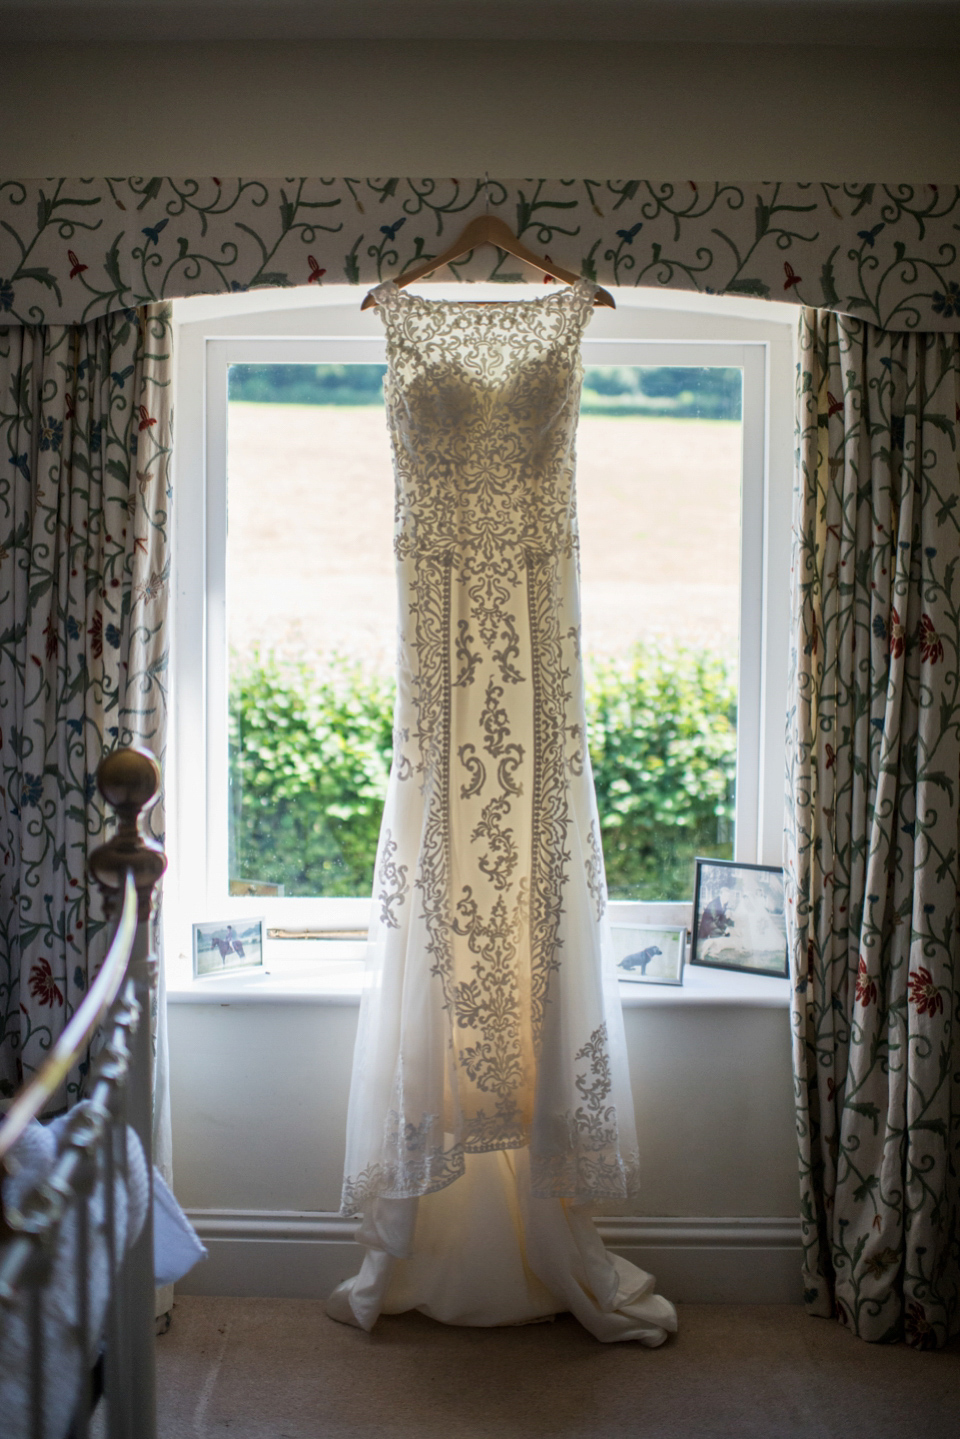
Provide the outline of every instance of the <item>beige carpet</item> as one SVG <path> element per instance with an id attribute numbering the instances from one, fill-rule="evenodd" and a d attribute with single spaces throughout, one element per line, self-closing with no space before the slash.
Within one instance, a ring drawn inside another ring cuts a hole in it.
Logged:
<path id="1" fill-rule="evenodd" d="M 810 1319 L 796 1306 L 683 1306 L 680 1334 L 660 1350 L 600 1345 L 569 1318 L 521 1329 L 475 1330 L 442 1327 L 416 1314 L 382 1319 L 373 1336 L 332 1323 L 314 1301 L 185 1297 L 177 1301 L 172 1329 L 158 1341 L 159 1439 L 381 1439 L 511 1439 L 527 1436 L 586 1439 L 636 1435 L 638 1439 L 914 1439 L 957 1439 L 960 1434 L 960 1343 L 941 1353 L 922 1354 L 902 1346 L 882 1347 L 857 1342 L 833 1322 Z"/>

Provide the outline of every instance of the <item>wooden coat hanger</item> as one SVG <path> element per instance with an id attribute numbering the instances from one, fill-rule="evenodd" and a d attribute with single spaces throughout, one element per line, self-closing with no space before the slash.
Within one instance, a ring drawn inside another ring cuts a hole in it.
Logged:
<path id="1" fill-rule="evenodd" d="M 546 256 L 538 256 L 524 246 L 503 220 L 496 216 L 485 214 L 470 221 L 455 242 L 438 256 L 408 271 L 393 282 L 401 289 L 448 264 L 484 244 L 491 244 L 548 275 L 556 278 L 569 285 L 575 284 L 581 277 L 554 264 Z M 603 288 L 597 288 L 594 298 L 594 305 L 615 308 L 615 302 L 611 294 Z M 376 303 L 372 290 L 364 299 L 360 309 L 365 310 Z"/>

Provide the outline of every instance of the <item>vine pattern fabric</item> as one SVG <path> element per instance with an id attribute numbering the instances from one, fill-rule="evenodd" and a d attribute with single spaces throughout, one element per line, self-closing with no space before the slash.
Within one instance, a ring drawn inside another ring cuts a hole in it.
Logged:
<path id="1" fill-rule="evenodd" d="M 0 180 L 0 317 L 26 324 L 77 323 L 116 309 L 182 296 L 284 286 L 378 283 L 442 252 L 471 219 L 488 211 L 501 216 L 530 247 L 549 254 L 554 262 L 603 285 L 654 287 L 774 299 L 846 312 L 892 330 L 960 331 L 960 185 L 616 180 L 349 178 L 251 179 L 154 177 L 119 179 Z M 485 246 L 451 267 L 454 279 L 514 282 L 541 278 L 510 257 Z"/>
<path id="2" fill-rule="evenodd" d="M 794 987 L 793 1018 L 806 1303 L 814 1315 L 832 1314 L 866 1340 L 937 1348 L 960 1330 L 960 983 L 958 951 L 960 721 L 960 346 L 955 336 L 890 334 L 846 317 L 804 310 L 801 326 L 798 477 L 794 524 L 792 690 L 788 732 L 788 823 L 785 858 Z"/>
<path id="3" fill-rule="evenodd" d="M 574 441 L 582 377 L 580 343 L 597 287 L 581 280 L 572 288 L 530 303 L 448 304 L 405 295 L 391 281 L 374 292 L 387 334 L 386 404 L 396 475 L 395 545 L 400 621 L 395 741 L 375 874 L 374 906 L 348 1116 L 343 1213 L 363 1216 L 361 1236 L 373 1252 L 359 1278 L 342 1286 L 330 1303 L 333 1316 L 370 1327 L 382 1307 L 420 1307 L 440 1318 L 474 1300 L 471 1323 L 516 1323 L 574 1307 L 572 1276 L 588 1255 L 598 1277 L 585 1321 L 599 1337 L 660 1344 L 677 1321 L 671 1305 L 651 1293 L 653 1280 L 632 1266 L 616 1271 L 588 1219 L 570 1220 L 566 1209 L 636 1195 L 639 1167 L 624 1029 L 612 949 L 586 730 L 581 662 Z M 391 1258 L 421 1264 L 417 1282 L 390 1297 Z M 477 1299 L 469 1255 L 483 1242 L 484 1254 Z M 506 1273 L 540 1275 L 533 1294 L 523 1280 L 516 1298 Z M 495 1240 L 490 1216 L 512 1212 Z"/>
<path id="4" fill-rule="evenodd" d="M 87 878 L 87 855 L 104 840 L 107 815 L 94 778 L 102 756 L 117 745 L 144 744 L 163 762 L 167 705 L 167 603 L 171 430 L 171 307 L 161 305 L 116 312 L 85 325 L 0 329 L 0 940 L 0 1096 L 8 1096 L 35 1072 L 81 1000 L 106 950 L 107 929 Z M 158 1161 L 168 1164 L 166 1105 L 158 1105 Z M 148 813 L 149 828 L 163 840 L 163 798 Z M 76 1100 L 83 1073 L 70 1076 L 60 1103 Z"/>

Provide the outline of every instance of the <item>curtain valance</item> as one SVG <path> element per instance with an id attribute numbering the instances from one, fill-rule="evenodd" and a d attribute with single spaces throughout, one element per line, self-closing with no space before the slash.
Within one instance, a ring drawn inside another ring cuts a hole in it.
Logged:
<path id="1" fill-rule="evenodd" d="M 763 297 L 850 313 L 889 330 L 960 331 L 960 186 L 925 184 L 453 179 L 178 179 L 157 178 L 0 180 L 0 324 L 71 324 L 164 298 L 269 287 L 340 283 L 373 284 L 441 251 L 469 220 L 487 209 L 500 215 L 531 247 L 600 283 Z M 462 279 L 516 281 L 533 278 L 512 259 L 483 249 L 455 270 Z"/>

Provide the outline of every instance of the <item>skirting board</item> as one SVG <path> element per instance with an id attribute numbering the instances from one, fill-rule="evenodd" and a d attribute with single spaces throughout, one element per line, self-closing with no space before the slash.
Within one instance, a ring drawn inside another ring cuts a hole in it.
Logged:
<path id="1" fill-rule="evenodd" d="M 656 1276 L 658 1290 L 677 1303 L 801 1303 L 800 1220 L 788 1218 L 659 1218 L 631 1217 L 599 1218 L 597 1228 L 609 1248 Z M 335 1285 L 358 1270 L 362 1251 L 354 1240 L 356 1222 L 331 1213 L 189 1209 L 188 1216 L 210 1255 L 176 1286 L 179 1293 L 257 1297 L 325 1298 Z"/>

